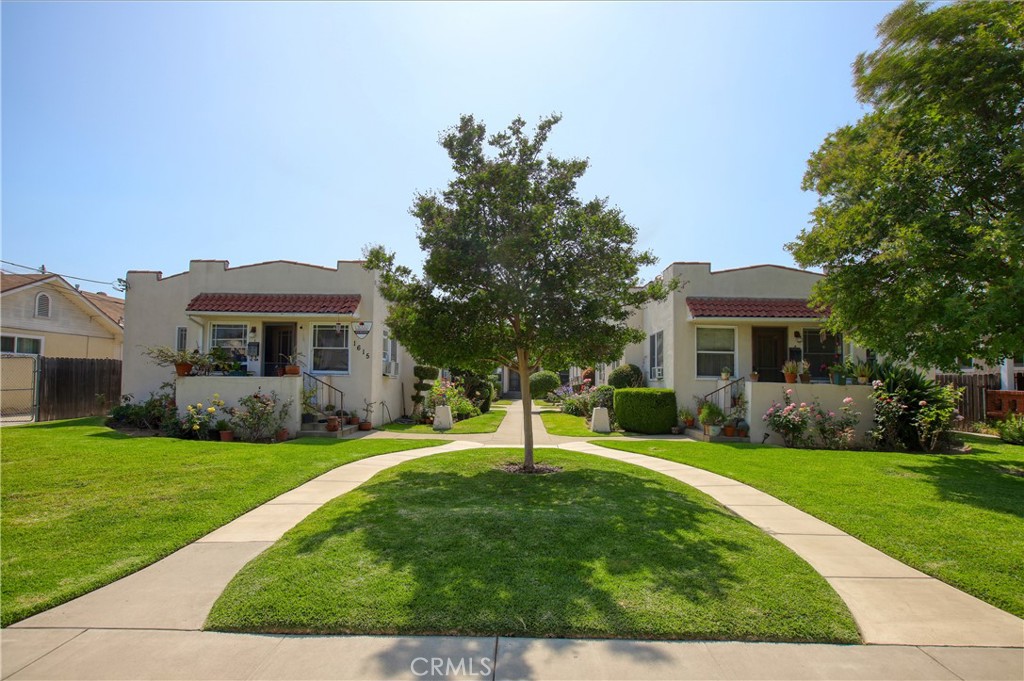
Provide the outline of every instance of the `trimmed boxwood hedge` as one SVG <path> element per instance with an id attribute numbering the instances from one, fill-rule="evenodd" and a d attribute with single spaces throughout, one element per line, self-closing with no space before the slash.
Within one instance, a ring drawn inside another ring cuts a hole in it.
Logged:
<path id="1" fill-rule="evenodd" d="M 670 432 L 671 427 L 678 425 L 675 391 L 670 389 L 642 388 L 625 388 L 614 390 L 614 410 L 618 424 L 624 431 L 648 434 L 658 434 Z"/>

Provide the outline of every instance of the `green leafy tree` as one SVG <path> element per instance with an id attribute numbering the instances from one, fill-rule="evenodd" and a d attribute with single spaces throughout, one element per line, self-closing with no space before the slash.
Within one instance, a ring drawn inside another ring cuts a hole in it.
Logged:
<path id="1" fill-rule="evenodd" d="M 643 341 L 643 333 L 626 325 L 631 309 L 653 299 L 664 299 L 672 285 L 656 281 L 641 288 L 638 268 L 657 262 L 651 252 L 634 250 L 637 232 L 606 199 L 579 200 L 575 186 L 589 165 L 586 159 L 560 159 L 543 152 L 546 140 L 561 116 L 543 118 L 532 137 L 519 117 L 504 130 L 487 138 L 485 127 L 471 116 L 462 116 L 458 125 L 442 134 L 440 141 L 452 161 L 455 176 L 442 193 L 418 193 L 410 212 L 419 220 L 418 240 L 426 256 L 422 278 L 394 262 L 394 255 L 378 245 L 367 252 L 366 267 L 378 271 L 380 291 L 389 304 L 388 327 L 418 360 L 436 365 L 485 370 L 497 364 L 519 373 L 524 392 L 524 467 L 529 471 L 534 466 L 529 375 L 541 366 L 580 366 L 617 359 L 627 344 Z M 495 151 L 492 156 L 485 152 L 485 143 Z"/>
<path id="2" fill-rule="evenodd" d="M 788 248 L 801 266 L 825 268 L 829 275 L 816 285 L 811 302 L 829 313 L 828 327 L 884 354 L 923 366 L 956 367 L 957 358 L 975 357 L 994 362 L 1024 349 L 1024 10 L 1022 2 L 960 2 L 936 8 L 909 0 L 890 13 L 879 26 L 880 48 L 858 56 L 852 68 L 858 99 L 871 109 L 856 123 L 835 130 L 810 158 L 802 186 L 820 195 L 810 224 Z"/>

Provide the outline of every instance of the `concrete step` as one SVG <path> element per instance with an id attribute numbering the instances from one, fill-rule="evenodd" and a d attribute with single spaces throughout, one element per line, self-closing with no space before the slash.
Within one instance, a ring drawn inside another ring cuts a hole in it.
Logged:
<path id="1" fill-rule="evenodd" d="M 713 436 L 705 435 L 702 427 L 686 428 L 684 432 L 688 437 L 700 441 L 722 443 L 749 443 L 751 439 L 747 436 L 741 437 L 727 437 L 723 435 Z"/>
<path id="2" fill-rule="evenodd" d="M 298 437 L 311 437 L 340 438 L 350 434 L 358 430 L 358 426 L 343 424 L 338 431 L 326 431 L 326 423 L 321 423 L 315 422 L 301 425 Z"/>

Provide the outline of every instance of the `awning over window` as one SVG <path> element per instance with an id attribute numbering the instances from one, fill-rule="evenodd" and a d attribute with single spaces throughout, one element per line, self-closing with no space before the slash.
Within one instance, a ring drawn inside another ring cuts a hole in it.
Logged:
<path id="1" fill-rule="evenodd" d="M 355 294 L 266 294 L 244 293 L 201 293 L 190 301 L 185 310 L 191 312 L 213 312 L 271 314 L 317 314 L 350 315 L 356 312 L 362 296 Z"/>
<path id="2" fill-rule="evenodd" d="M 692 317 L 697 318 L 760 318 L 819 319 L 823 315 L 808 307 L 807 299 L 791 298 L 752 298 L 730 297 L 687 297 L 686 302 Z"/>

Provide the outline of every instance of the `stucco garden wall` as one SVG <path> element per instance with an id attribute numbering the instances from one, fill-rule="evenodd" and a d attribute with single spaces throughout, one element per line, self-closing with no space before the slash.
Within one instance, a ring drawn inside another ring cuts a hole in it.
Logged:
<path id="1" fill-rule="evenodd" d="M 175 378 L 175 398 L 178 408 L 179 416 L 183 416 L 187 405 L 201 403 L 208 408 L 215 392 L 225 403 L 225 408 L 237 407 L 241 398 L 257 392 L 267 394 L 275 391 L 282 404 L 290 403 L 286 420 L 284 425 L 289 431 L 289 437 L 295 437 L 300 428 L 301 416 L 301 400 L 302 376 L 263 377 L 223 376 L 213 375 L 181 377 Z M 214 419 L 227 418 L 222 412 L 218 412 Z"/>
<path id="2" fill-rule="evenodd" d="M 765 435 L 769 435 L 767 444 L 783 445 L 781 437 L 767 429 L 767 424 L 761 419 L 773 402 L 783 403 L 785 391 L 792 388 L 791 400 L 798 405 L 803 402 L 809 404 L 816 400 L 826 409 L 839 412 L 846 397 L 853 397 L 855 410 L 862 413 L 856 428 L 856 441 L 862 442 L 872 425 L 873 401 L 870 397 L 871 387 L 864 385 L 852 385 L 840 386 L 822 383 L 800 384 L 749 382 L 745 386 L 748 406 L 749 435 L 751 443 L 761 443 Z"/>

